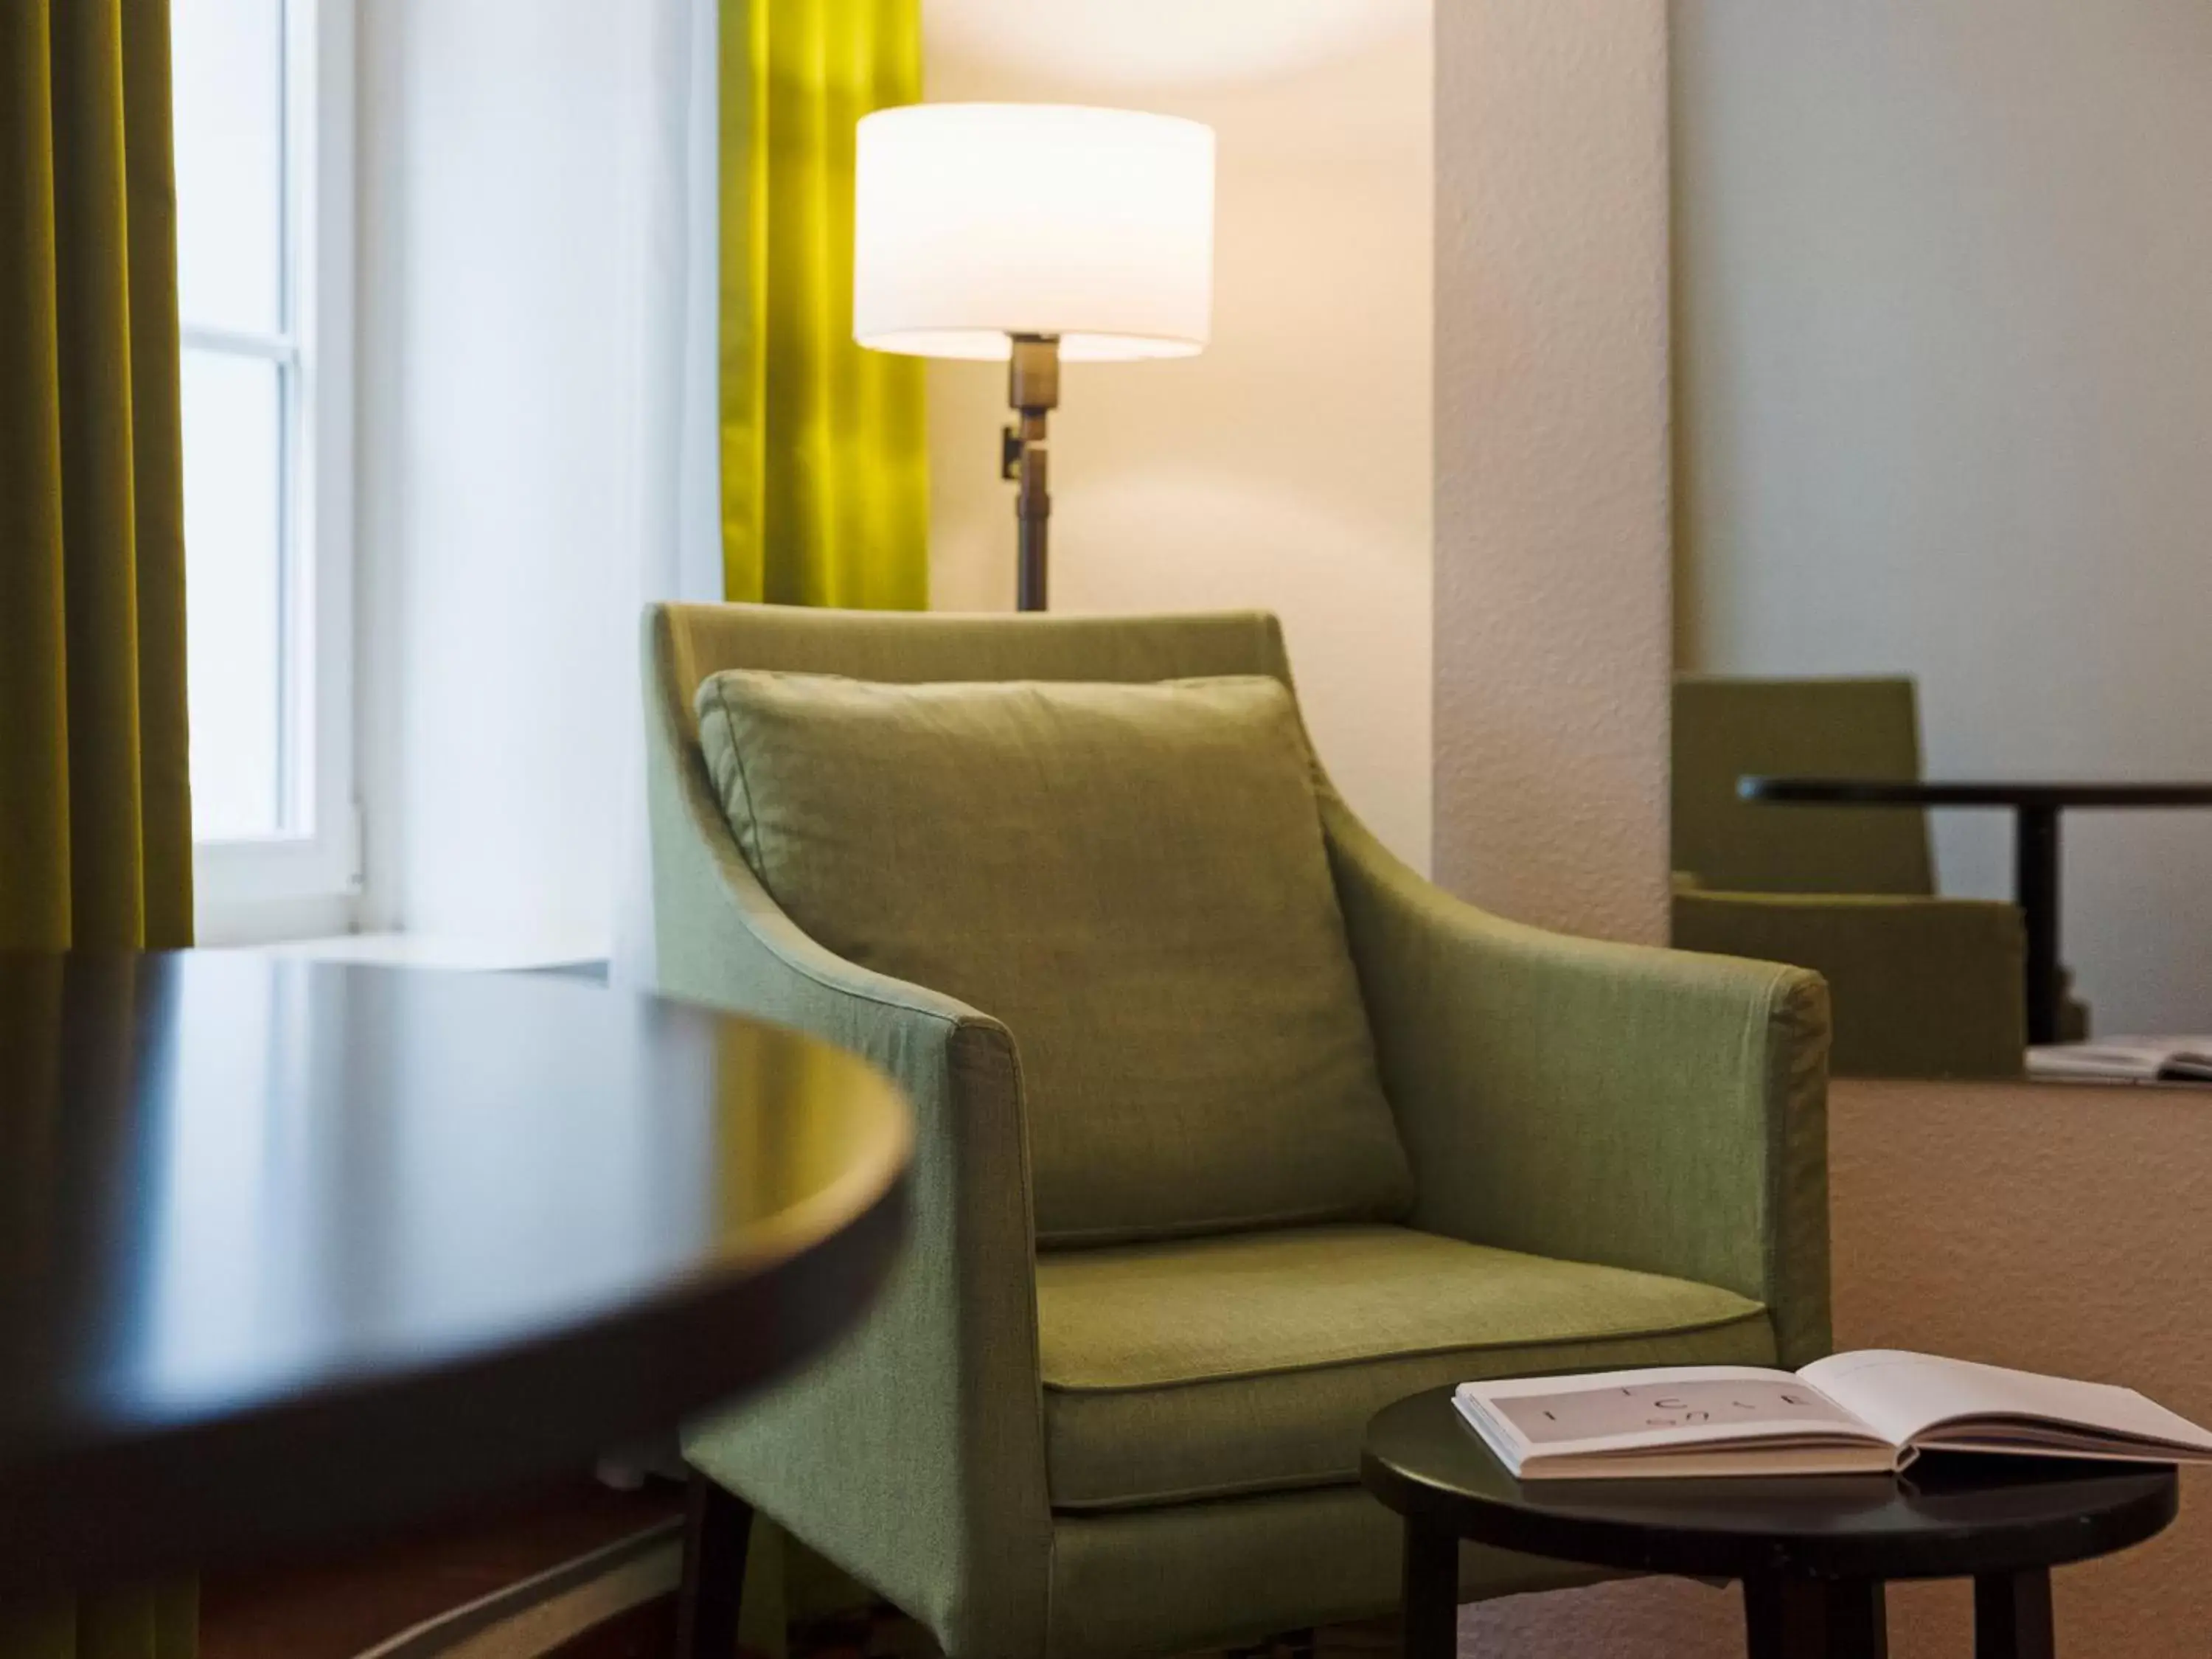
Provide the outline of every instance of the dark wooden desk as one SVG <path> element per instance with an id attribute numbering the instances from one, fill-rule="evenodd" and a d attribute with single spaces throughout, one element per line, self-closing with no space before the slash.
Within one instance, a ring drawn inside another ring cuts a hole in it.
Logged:
<path id="1" fill-rule="evenodd" d="M 2015 896 L 2023 914 L 2027 943 L 2024 990 L 2028 1040 L 2033 1045 L 2060 1042 L 2063 993 L 2059 957 L 2060 907 L 2060 814 L 2069 809 L 2212 808 L 2212 783 L 2162 782 L 1955 781 L 1790 776 L 1747 776 L 1739 780 L 1738 793 L 1743 799 L 1787 805 L 1931 808 L 2002 808 L 2015 814 Z"/>
<path id="2" fill-rule="evenodd" d="M 565 1468 L 785 1374 L 852 1325 L 890 1268 L 902 1232 L 910 1123 L 894 1087 L 861 1062 L 794 1033 L 567 981 L 310 964 L 240 953 L 0 956 L 0 1595 L 229 1562 L 373 1531 Z"/>
<path id="3" fill-rule="evenodd" d="M 1975 1582 L 1976 1659 L 2053 1659 L 2050 1568 L 2129 1548 L 2161 1532 L 2179 1512 L 2179 1477 L 2172 1467 L 1984 1459 L 1925 1460 L 1905 1475 L 1518 1482 L 1457 1414 L 1449 1388 L 1414 1395 L 1383 1410 L 1369 1426 L 1361 1464 L 1364 1484 L 1405 1521 L 1406 1659 L 1452 1659 L 1461 1539 L 1593 1566 L 1742 1581 L 1750 1659 L 1877 1659 L 1887 1651 L 1884 1584 L 1892 1580 L 1971 1577 Z"/>

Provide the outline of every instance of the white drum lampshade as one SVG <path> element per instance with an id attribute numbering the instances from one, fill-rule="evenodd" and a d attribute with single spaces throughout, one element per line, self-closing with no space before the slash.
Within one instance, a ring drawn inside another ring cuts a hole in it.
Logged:
<path id="1" fill-rule="evenodd" d="M 935 104 L 884 109 L 861 118 L 857 131 L 854 336 L 865 347 L 927 356 L 1005 360 L 1012 336 L 1056 337 L 1060 357 L 1075 362 L 1184 356 L 1200 351 L 1208 338 L 1212 303 L 1214 134 L 1202 124 L 1149 113 L 1055 105 Z"/>

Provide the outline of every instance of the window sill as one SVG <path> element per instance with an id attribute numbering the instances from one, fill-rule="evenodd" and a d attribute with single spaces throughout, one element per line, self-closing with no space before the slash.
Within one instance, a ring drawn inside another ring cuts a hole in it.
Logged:
<path id="1" fill-rule="evenodd" d="M 354 925 L 355 900 L 344 894 L 310 894 L 251 898 L 211 897 L 204 888 L 195 910 L 196 940 L 202 946 L 222 948 L 254 946 L 342 934 Z"/>

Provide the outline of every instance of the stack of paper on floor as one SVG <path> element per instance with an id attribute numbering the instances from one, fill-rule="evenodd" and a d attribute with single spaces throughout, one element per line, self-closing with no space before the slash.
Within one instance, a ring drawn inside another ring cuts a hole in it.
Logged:
<path id="1" fill-rule="evenodd" d="M 1526 1479 L 1779 1475 L 1897 1471 L 1926 1450 L 2149 1462 L 2212 1462 L 2212 1434 L 2130 1389 L 1899 1351 L 1873 1350 L 1832 1355 L 1796 1372 L 1729 1366 L 1692 1366 L 1463 1383 L 1455 1393 L 1457 1409 L 1513 1474 Z"/>

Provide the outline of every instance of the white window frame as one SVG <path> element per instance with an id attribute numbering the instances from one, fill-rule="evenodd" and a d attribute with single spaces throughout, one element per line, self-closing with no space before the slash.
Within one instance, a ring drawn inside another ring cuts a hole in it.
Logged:
<path id="1" fill-rule="evenodd" d="M 187 325 L 183 343 L 274 361 L 287 368 L 283 435 L 283 624 L 281 817 L 288 829 L 270 836 L 201 840 L 195 843 L 196 921 L 201 944 L 229 944 L 350 932 L 362 877 L 355 775 L 353 702 L 356 52 L 354 0 L 284 0 L 286 332 L 279 342 Z"/>

